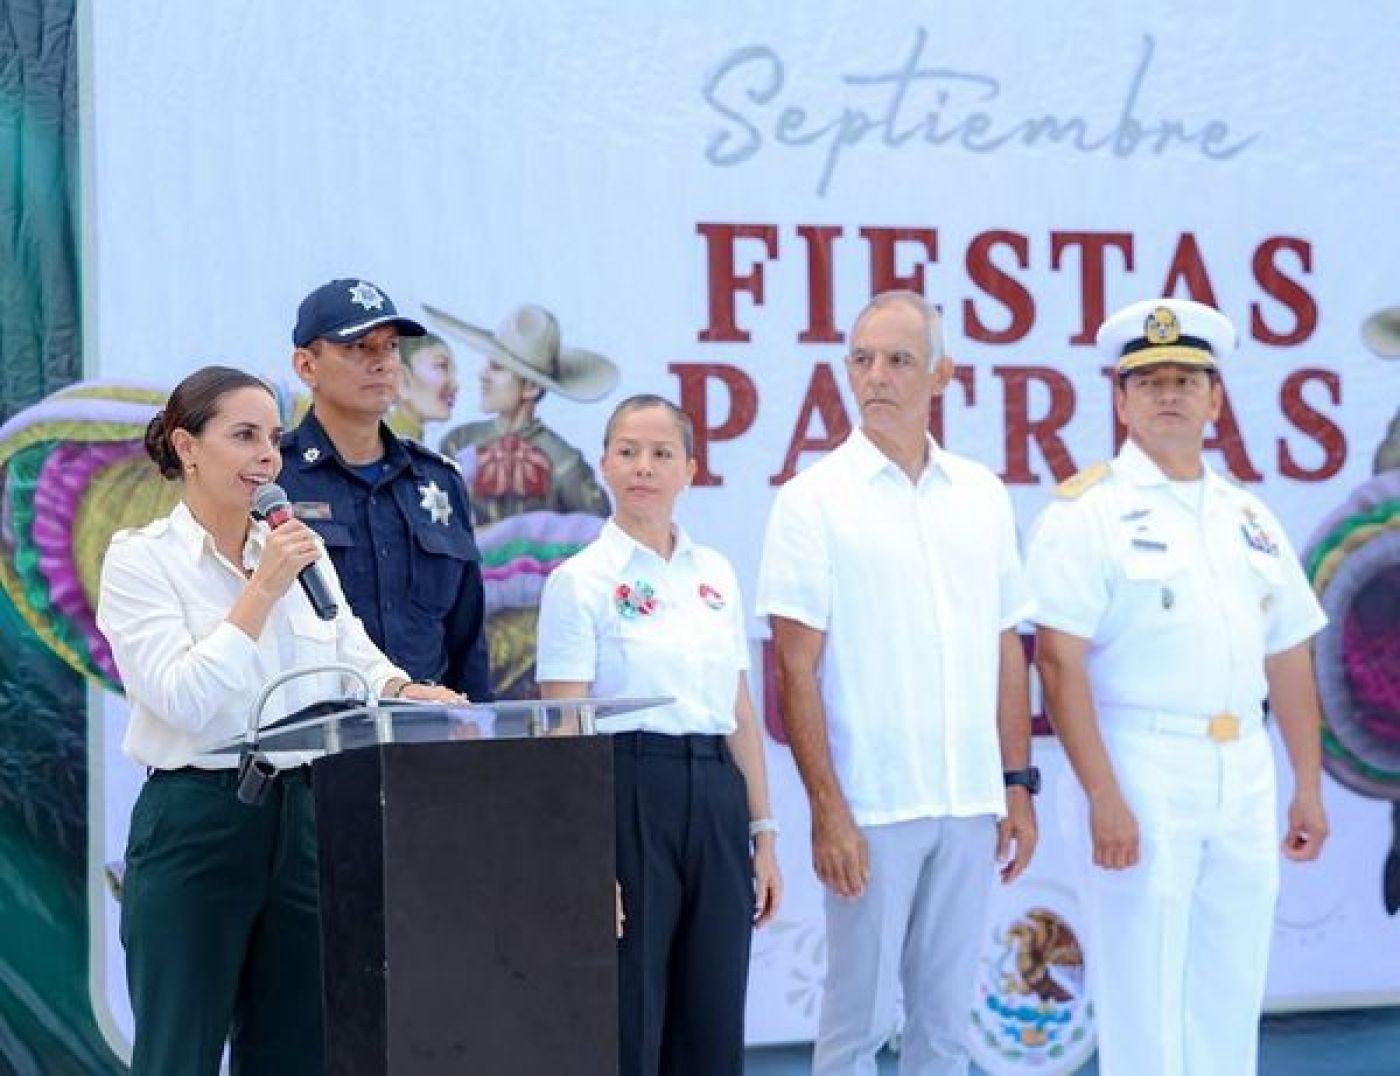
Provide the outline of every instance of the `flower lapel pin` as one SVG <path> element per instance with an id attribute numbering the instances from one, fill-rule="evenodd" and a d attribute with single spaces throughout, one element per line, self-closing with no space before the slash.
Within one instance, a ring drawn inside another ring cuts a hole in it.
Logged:
<path id="1" fill-rule="evenodd" d="M 615 606 L 619 614 L 626 619 L 651 615 L 657 610 L 658 606 L 653 587 L 645 581 L 639 580 L 632 584 L 621 583 L 615 588 L 614 595 Z"/>
<path id="2" fill-rule="evenodd" d="M 717 611 L 723 610 L 726 604 L 725 599 L 721 593 L 709 584 L 703 583 L 698 586 L 698 595 L 710 609 Z"/>

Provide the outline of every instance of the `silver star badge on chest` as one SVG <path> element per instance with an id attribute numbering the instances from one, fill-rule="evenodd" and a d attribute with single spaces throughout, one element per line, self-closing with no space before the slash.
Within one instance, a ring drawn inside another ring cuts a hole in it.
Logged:
<path id="1" fill-rule="evenodd" d="M 452 513 L 452 508 L 448 494 L 436 485 L 435 481 L 430 481 L 427 485 L 419 486 L 418 490 L 421 496 L 420 505 L 429 515 L 432 522 L 441 524 L 445 526 L 449 524 Z"/>
<path id="2" fill-rule="evenodd" d="M 315 463 L 320 457 L 321 453 L 318 447 L 313 446 L 307 448 L 302 455 L 304 462 L 309 463 Z"/>

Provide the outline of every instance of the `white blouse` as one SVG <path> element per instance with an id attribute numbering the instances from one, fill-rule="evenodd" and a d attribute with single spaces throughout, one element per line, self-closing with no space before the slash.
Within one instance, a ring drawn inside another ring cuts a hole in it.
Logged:
<path id="1" fill-rule="evenodd" d="M 694 543 L 678 528 L 675 549 L 669 562 L 630 537 L 611 519 L 595 542 L 557 568 L 547 579 L 540 606 L 536 678 L 540 681 L 588 682 L 591 695 L 609 698 L 671 696 L 675 703 L 600 720 L 600 732 L 642 731 L 675 735 L 695 733 L 727 735 L 735 730 L 738 677 L 749 667 L 742 599 L 733 569 L 719 553 Z"/>
<path id="2" fill-rule="evenodd" d="M 364 670 L 377 696 L 391 678 L 409 678 L 377 649 L 349 608 L 328 556 L 317 561 L 341 609 L 334 621 L 319 620 L 300 587 L 294 585 L 274 608 L 256 641 L 224 618 L 246 584 L 246 575 L 216 551 L 214 540 L 181 502 L 170 515 L 141 528 L 115 534 L 103 562 L 97 623 L 111 646 L 131 710 L 123 750 L 134 762 L 168 770 L 194 763 L 214 769 L 234 765 L 234 756 L 205 754 L 213 744 L 243 734 L 256 696 L 271 678 L 292 668 L 338 662 Z M 264 725 L 316 701 L 363 694 L 362 686 L 336 673 L 297 678 L 273 692 L 261 714 Z M 269 532 L 266 524 L 254 522 L 242 554 L 246 570 L 257 566 Z"/>

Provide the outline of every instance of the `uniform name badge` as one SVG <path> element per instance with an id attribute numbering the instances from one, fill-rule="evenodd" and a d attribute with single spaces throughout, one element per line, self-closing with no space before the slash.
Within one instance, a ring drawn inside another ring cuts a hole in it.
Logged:
<path id="1" fill-rule="evenodd" d="M 299 502 L 293 503 L 292 508 L 294 517 L 301 520 L 330 521 L 333 517 L 333 511 L 331 505 L 327 502 Z"/>

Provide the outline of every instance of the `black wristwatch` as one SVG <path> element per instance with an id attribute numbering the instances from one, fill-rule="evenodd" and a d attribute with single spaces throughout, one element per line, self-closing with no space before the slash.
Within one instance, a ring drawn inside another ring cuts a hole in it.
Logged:
<path id="1" fill-rule="evenodd" d="M 1024 786 L 1033 796 L 1041 790 L 1041 774 L 1039 768 L 1033 765 L 1025 768 L 1004 771 L 1003 778 L 1006 787 Z"/>

